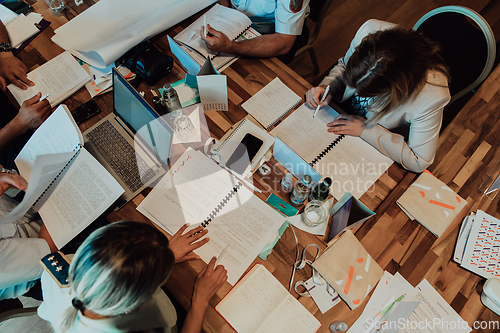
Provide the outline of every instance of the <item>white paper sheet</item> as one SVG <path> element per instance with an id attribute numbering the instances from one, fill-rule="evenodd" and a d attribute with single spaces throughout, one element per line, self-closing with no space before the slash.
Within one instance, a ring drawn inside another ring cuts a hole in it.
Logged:
<path id="1" fill-rule="evenodd" d="M 101 0 L 55 31 L 55 36 L 51 39 L 59 46 L 93 66 L 103 68 L 115 61 L 128 50 L 139 43 L 163 31 L 185 19 L 216 1 L 212 0 L 190 0 L 188 6 L 185 0 Z"/>

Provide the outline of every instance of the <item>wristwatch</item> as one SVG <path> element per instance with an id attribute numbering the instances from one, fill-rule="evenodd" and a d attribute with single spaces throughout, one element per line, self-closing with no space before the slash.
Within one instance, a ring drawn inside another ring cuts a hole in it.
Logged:
<path id="1" fill-rule="evenodd" d="M 7 42 L 0 42 L 0 52 L 8 52 L 12 50 L 11 44 Z"/>

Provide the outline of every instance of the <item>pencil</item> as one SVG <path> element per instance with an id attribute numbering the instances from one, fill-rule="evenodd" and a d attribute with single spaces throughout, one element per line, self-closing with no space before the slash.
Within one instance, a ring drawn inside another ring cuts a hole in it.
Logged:
<path id="1" fill-rule="evenodd" d="M 320 102 L 317 107 L 314 113 L 313 112 L 313 117 L 314 119 L 316 115 L 320 108 L 320 104 L 324 101 L 329 92 L 330 88 L 330 86 L 328 85 L 322 97 Z"/>

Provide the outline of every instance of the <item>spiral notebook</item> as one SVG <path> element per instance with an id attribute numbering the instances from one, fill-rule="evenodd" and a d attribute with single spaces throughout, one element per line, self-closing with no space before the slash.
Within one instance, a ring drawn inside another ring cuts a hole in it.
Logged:
<path id="1" fill-rule="evenodd" d="M 348 191 L 358 200 L 389 167 L 394 162 L 359 137 L 338 135 L 328 132 L 326 124 L 334 120 L 338 113 L 329 106 L 321 108 L 314 119 L 312 116 L 314 109 L 304 104 L 270 132 L 273 136 L 278 137 L 299 155 L 320 174 L 325 177 L 330 177 L 333 182 L 329 192 L 338 200 Z"/>
<path id="2" fill-rule="evenodd" d="M 55 244 L 60 248 L 73 238 L 105 211 L 108 207 L 114 203 L 123 192 L 122 188 L 106 169 L 84 148 L 82 135 L 71 116 L 69 111 L 65 105 L 60 105 L 51 115 L 35 132 L 18 156 L 15 161 L 20 173 L 29 183 L 24 199 L 12 212 L 0 221 L 4 223 L 19 219 L 32 206 L 38 210 Z"/>
<path id="3" fill-rule="evenodd" d="M 299 96 L 288 87 L 277 77 L 276 78 L 259 91 L 242 105 L 242 108 L 254 117 L 266 130 L 275 124 L 302 102 L 302 98 Z"/>
<path id="4" fill-rule="evenodd" d="M 179 43 L 180 48 L 196 62 L 199 66 L 203 66 L 207 57 L 211 58 L 215 67 L 219 70 L 229 63 L 238 58 L 234 56 L 226 54 L 219 54 L 208 50 L 206 43 L 201 38 L 201 29 L 204 24 L 204 15 L 206 18 L 206 22 L 214 29 L 224 33 L 230 41 L 234 41 L 238 39 L 249 39 L 261 34 L 250 28 L 252 24 L 251 20 L 243 13 L 234 9 L 215 4 L 212 8 L 181 32 L 174 37 L 174 40 Z"/>
<path id="5" fill-rule="evenodd" d="M 227 162 L 246 134 L 250 133 L 263 141 L 261 148 L 250 162 L 250 167 L 245 174 L 241 175 L 244 177 L 251 171 L 255 169 L 261 159 L 273 144 L 275 139 L 271 135 L 247 118 L 244 118 L 243 120 L 234 125 L 230 131 L 214 146 L 214 150 Z"/>
<path id="6" fill-rule="evenodd" d="M 189 223 L 191 229 L 201 225 L 209 230 L 208 235 L 211 241 L 198 250 L 194 250 L 207 264 L 213 256 L 219 256 L 223 249 L 229 244 L 227 251 L 219 263 L 228 270 L 228 282 L 232 284 L 236 283 L 271 238 L 275 235 L 284 221 L 284 217 L 257 197 L 226 170 L 220 167 L 210 158 L 199 151 L 188 149 L 174 164 L 171 169 L 137 208 L 143 214 L 160 227 L 172 235 L 180 229 L 185 223 Z"/>

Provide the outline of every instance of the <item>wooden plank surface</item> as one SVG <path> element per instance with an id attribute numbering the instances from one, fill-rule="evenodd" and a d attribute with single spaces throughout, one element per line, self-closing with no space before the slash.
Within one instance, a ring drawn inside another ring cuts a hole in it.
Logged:
<path id="1" fill-rule="evenodd" d="M 362 196 L 361 201 L 377 213 L 357 230 L 356 236 L 380 265 L 392 273 L 399 272 L 414 285 L 427 278 L 460 315 L 471 324 L 476 320 L 499 320 L 496 316 L 482 306 L 479 296 L 483 279 L 467 271 L 450 261 L 461 219 L 472 210 L 482 209 L 499 218 L 500 194 L 490 199 L 477 190 L 482 184 L 493 180 L 500 172 L 500 68 L 497 68 L 441 136 L 437 156 L 429 170 L 460 194 L 469 203 L 442 237 L 437 239 L 418 223 L 408 219 L 395 202 L 418 176 L 394 165 L 376 182 L 370 192 Z M 219 139 L 230 126 L 248 115 L 240 105 L 277 76 L 301 97 L 311 86 L 305 79 L 276 59 L 241 59 L 222 73 L 228 76 L 229 112 L 208 112 L 205 119 L 211 134 Z M 364 2 L 343 0 L 334 3 L 335 13 L 350 15 L 360 13 L 361 17 L 349 18 L 339 15 L 329 15 L 327 19 L 338 28 L 334 49 L 340 56 L 332 55 L 331 38 L 321 37 L 320 41 L 325 45 L 325 52 L 336 61 L 345 51 L 357 28 L 374 13 L 388 12 L 375 17 L 412 24 L 415 18 L 438 5 L 443 5 L 444 1 L 372 1 Z M 20 54 L 20 58 L 32 69 L 62 52 L 50 39 L 55 29 L 92 4 L 93 0 L 85 0 L 84 7 L 66 9 L 61 16 L 52 16 L 43 0 L 32 3 L 37 11 L 53 23 Z M 255 259 L 266 266 L 283 285 L 287 287 L 296 253 L 295 238 L 289 227 L 267 260 Z M 177 265 L 167 285 L 168 290 L 184 307 L 188 308 L 196 274 L 205 266 L 200 260 Z M 311 299 L 292 294 L 324 324 L 319 332 L 328 332 L 329 323 L 335 320 L 344 320 L 350 326 L 362 311 L 363 305 L 352 311 L 342 302 L 326 313 L 321 314 Z M 205 332 L 233 332 L 212 307 L 231 289 L 227 283 L 211 301 L 204 325 Z M 270 192 L 283 196 L 278 184 L 284 169 L 271 160 L 272 176 L 255 178 L 256 185 L 265 193 L 257 195 L 264 199 Z M 110 221 L 128 219 L 150 222 L 135 209 L 147 194 L 147 190 L 121 210 L 107 216 Z M 82 132 L 110 112 L 112 107 L 111 93 L 94 98 L 103 112 L 80 126 Z M 148 101 L 152 96 L 150 90 L 180 79 L 185 74 L 176 63 L 172 72 L 154 87 L 142 83 L 136 87 L 145 92 Z M 300 252 L 307 244 L 316 243 L 323 250 L 325 246 L 325 237 L 317 237 L 297 230 Z M 166 34 L 174 35 L 192 19 L 155 37 L 154 42 L 164 52 L 169 53 Z M 83 89 L 65 102 L 71 110 L 91 98 Z M 295 280 L 305 280 L 312 274 L 309 270 L 300 270 Z M 488 1 L 478 1 L 477 6 L 486 6 Z M 293 63 L 306 60 L 299 58 Z"/>

